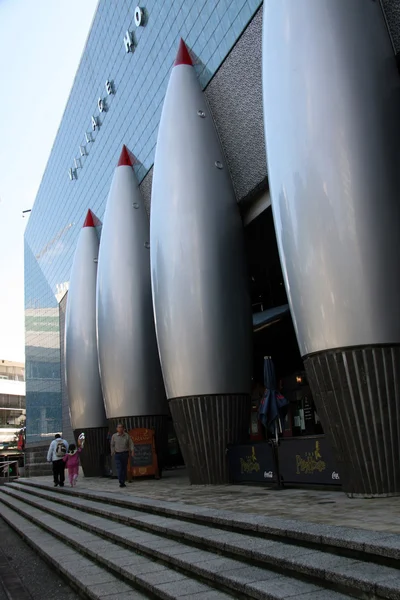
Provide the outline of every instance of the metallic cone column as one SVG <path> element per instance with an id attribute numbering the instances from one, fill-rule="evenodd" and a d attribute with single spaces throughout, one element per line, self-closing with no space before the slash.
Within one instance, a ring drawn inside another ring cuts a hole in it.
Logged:
<path id="1" fill-rule="evenodd" d="M 242 225 L 231 181 L 210 112 L 200 87 L 186 46 L 182 40 L 164 101 L 157 143 L 153 181 L 151 215 L 151 269 L 153 300 L 158 345 L 165 385 L 176 432 L 185 462 L 192 483 L 227 483 L 226 444 L 243 439 L 249 427 L 251 364 L 251 310 L 248 290 Z"/>
<path id="2" fill-rule="evenodd" d="M 104 448 L 107 438 L 107 426 L 100 381 L 96 340 L 96 284 L 99 243 L 92 213 L 89 210 L 78 240 L 71 273 L 67 303 L 65 329 L 65 377 L 70 409 L 72 427 L 76 439 L 83 430 L 86 436 L 86 448 L 80 457 L 85 476 L 98 476 L 104 474 L 104 463 L 105 457 Z"/>
<path id="3" fill-rule="evenodd" d="M 162 467 L 164 454 L 167 450 L 167 424 L 168 409 L 157 348 L 151 294 L 149 236 L 149 222 L 144 203 L 132 166 L 134 159 L 124 145 L 113 179 L 106 206 L 99 253 L 97 289 L 97 333 L 100 369 L 106 412 L 112 432 L 119 421 L 129 429 L 146 423 L 145 427 L 155 430 L 159 462 Z"/>
<path id="4" fill-rule="evenodd" d="M 400 156 L 400 80 L 380 3 L 361 0 L 264 0 L 263 72 L 264 109 L 268 163 L 274 220 L 283 271 L 299 344 L 323 426 L 334 451 L 344 489 L 350 495 L 372 496 L 400 494 L 400 398 L 399 394 L 400 294 L 399 262 L 400 258 Z"/>

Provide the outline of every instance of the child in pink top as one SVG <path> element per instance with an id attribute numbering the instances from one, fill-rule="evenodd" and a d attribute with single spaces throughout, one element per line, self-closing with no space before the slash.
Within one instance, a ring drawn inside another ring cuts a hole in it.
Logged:
<path id="1" fill-rule="evenodd" d="M 80 461 L 79 460 L 79 455 L 83 449 L 79 446 L 77 449 L 75 444 L 71 444 L 69 447 L 68 452 L 63 458 L 65 465 L 68 469 L 69 480 L 71 485 L 71 487 L 75 487 L 78 478 Z"/>

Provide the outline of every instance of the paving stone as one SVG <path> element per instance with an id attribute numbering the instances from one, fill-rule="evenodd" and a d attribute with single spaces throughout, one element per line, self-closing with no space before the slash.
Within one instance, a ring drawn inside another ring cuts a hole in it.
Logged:
<path id="1" fill-rule="evenodd" d="M 117 560 L 122 559 L 123 561 L 128 560 L 129 560 L 127 556 L 127 551 L 118 551 L 114 552 L 110 552 L 112 553 L 106 552 L 103 556 L 102 554 L 102 559 L 109 565 L 114 565 Z M 132 558 L 130 558 L 130 561 L 132 561 Z"/>
<path id="2" fill-rule="evenodd" d="M 193 548 L 189 546 L 175 542 L 177 543 L 171 543 L 171 545 L 163 548 L 163 553 L 170 556 L 177 556 L 186 553 L 192 552 Z"/>
<path id="3" fill-rule="evenodd" d="M 323 552 L 313 551 L 310 552 L 305 549 L 305 554 L 298 556 L 298 555 L 293 558 L 289 558 L 289 561 L 298 572 L 319 577 L 326 577 L 328 573 L 332 572 L 338 569 L 350 569 L 361 563 L 357 560 Z"/>
<path id="4" fill-rule="evenodd" d="M 384 532 L 380 541 L 376 540 L 375 535 L 372 541 L 365 543 L 365 550 L 368 552 L 374 553 L 381 556 L 387 556 L 399 560 L 400 558 L 400 536 L 391 536 L 387 537 Z"/>
<path id="5" fill-rule="evenodd" d="M 206 551 L 200 550 L 196 550 L 190 549 L 193 551 L 186 552 L 177 556 L 176 557 L 177 561 L 184 565 L 190 565 L 203 562 L 208 560 L 209 562 L 212 553 Z"/>
<path id="6" fill-rule="evenodd" d="M 71 531 L 71 527 L 68 529 L 59 533 L 63 533 L 68 534 L 70 538 L 77 541 L 81 543 L 85 543 L 86 545 L 91 544 L 97 543 L 98 539 L 96 535 L 85 532 L 84 530 L 74 533 Z M 51 521 L 48 522 L 51 523 Z"/>
<path id="7" fill-rule="evenodd" d="M 335 569 L 325 574 L 326 579 L 339 583 L 345 583 L 353 585 L 362 590 L 370 593 L 374 591 L 377 583 L 382 582 L 386 582 L 392 578 L 395 580 L 399 577 L 399 572 L 395 569 L 376 564 L 358 561 L 346 566 L 335 566 Z"/>
<path id="8" fill-rule="evenodd" d="M 152 539 L 144 540 L 144 542 L 139 538 L 137 539 L 135 538 L 131 541 L 142 542 L 140 543 L 145 543 L 146 547 L 150 549 L 154 548 L 155 549 L 162 549 L 171 546 L 171 540 L 166 538 L 162 538 L 157 540 Z"/>
<path id="9" fill-rule="evenodd" d="M 185 579 L 187 577 L 180 572 L 169 569 L 164 569 L 159 571 L 148 573 L 144 573 L 140 574 L 140 580 L 141 584 L 146 583 L 152 586 L 178 581 Z"/>
<path id="10" fill-rule="evenodd" d="M 127 593 L 124 593 L 123 598 L 121 598 L 120 594 L 113 594 L 104 596 L 104 600 L 148 600 L 148 596 L 146 596 L 143 594 L 137 591 L 131 591 Z"/>
<path id="11" fill-rule="evenodd" d="M 186 596 L 193 597 L 194 594 L 203 593 L 210 593 L 210 588 L 203 584 L 194 580 L 187 579 L 163 584 L 156 585 L 156 589 L 164 594 L 166 598 L 172 598 L 170 599 L 180 598 Z"/>
<path id="12" fill-rule="evenodd" d="M 86 573 L 88 572 L 83 573 L 79 572 L 79 576 L 83 577 L 86 585 L 89 586 L 97 584 L 102 584 L 116 581 L 115 580 L 115 576 L 108 572 L 104 570 L 100 570 L 96 573 Z"/>
<path id="13" fill-rule="evenodd" d="M 147 562 L 136 563 L 125 565 L 121 568 L 121 572 L 127 577 L 134 580 L 137 576 L 155 572 L 165 570 L 165 566 L 163 564 L 151 561 L 147 558 Z"/>
<path id="14" fill-rule="evenodd" d="M 241 536 L 241 534 L 236 534 L 236 538 L 233 538 L 225 544 L 225 548 L 233 551 L 237 554 L 239 549 L 244 556 L 251 557 L 269 555 L 276 552 L 276 549 L 280 547 L 280 545 L 273 541 L 260 538 L 255 538 L 248 536 Z M 294 546 L 287 546 L 291 548 L 297 548 Z"/>
<path id="15" fill-rule="evenodd" d="M 381 595 L 386 598 L 392 600 L 399 600 L 400 596 L 400 573 L 397 577 L 390 578 L 376 584 L 376 591 L 378 595 Z"/>
<path id="16" fill-rule="evenodd" d="M 266 594 L 272 595 L 276 598 L 280 598 L 285 599 L 293 596 L 297 598 L 302 594 L 308 594 L 320 591 L 320 590 L 316 585 L 298 580 L 290 580 L 286 577 L 280 577 L 278 576 L 274 578 L 253 582 L 247 586 L 251 591 L 252 597 L 258 598 L 264 600 Z"/>
<path id="17" fill-rule="evenodd" d="M 229 582 L 237 591 L 244 591 L 255 582 L 268 580 L 272 581 L 281 576 L 273 572 L 267 572 L 266 570 L 256 567 L 244 566 L 241 568 L 236 568 L 233 570 L 229 569 L 218 574 L 217 580 L 224 582 Z"/>
<path id="18" fill-rule="evenodd" d="M 315 592 L 304 594 L 297 595 L 295 599 L 302 600 L 348 600 L 350 596 L 341 594 L 337 592 L 330 590 L 320 590 Z"/>
<path id="19" fill-rule="evenodd" d="M 213 591 L 203 592 L 192 594 L 189 595 L 190 599 L 197 600 L 232 600 L 232 596 L 231 596 L 220 591 L 214 590 Z"/>
<path id="20" fill-rule="evenodd" d="M 57 558 L 63 559 L 69 556 L 76 556 L 77 553 L 75 549 L 60 542 L 56 545 L 53 538 L 47 546 L 48 551 L 53 552 Z"/>
<path id="21" fill-rule="evenodd" d="M 61 560 L 60 563 L 68 572 L 79 572 L 82 567 L 82 561 L 75 555 L 74 559 L 69 561 Z M 90 563 L 93 564 L 95 563 Z"/>
<path id="22" fill-rule="evenodd" d="M 210 559 L 200 562 L 193 564 L 193 570 L 199 573 L 203 573 L 205 571 L 212 575 L 225 571 L 237 569 L 237 561 L 229 558 L 222 557 L 218 557 L 218 555 L 214 555 L 217 557 L 210 560 Z M 185 560 L 186 556 L 185 554 L 181 558 Z"/>
<path id="23" fill-rule="evenodd" d="M 132 566 L 142 564 L 147 562 L 148 558 L 144 557 L 144 556 L 132 554 L 131 556 L 122 557 L 118 558 L 113 558 L 113 563 L 115 567 L 123 568 L 125 566 Z"/>
<path id="24" fill-rule="evenodd" d="M 114 582 L 101 583 L 87 586 L 87 591 L 92 594 L 96 595 L 100 598 L 106 597 L 112 594 L 119 594 L 120 598 L 124 598 L 127 593 L 133 591 L 131 587 L 125 583 L 120 581 L 115 580 Z"/>

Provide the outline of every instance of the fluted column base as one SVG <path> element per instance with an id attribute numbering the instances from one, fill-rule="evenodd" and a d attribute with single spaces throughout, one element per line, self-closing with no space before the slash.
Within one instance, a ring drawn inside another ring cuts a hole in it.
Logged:
<path id="1" fill-rule="evenodd" d="M 332 446 L 344 491 L 351 497 L 375 497 L 400 495 L 400 346 L 369 346 L 325 351 L 309 357 L 304 362 L 316 407 L 329 442 Z"/>
<path id="2" fill-rule="evenodd" d="M 226 450 L 228 444 L 243 441 L 247 438 L 250 420 L 250 396 L 243 394 L 238 395 L 224 395 L 202 396 L 179 398 L 170 400 L 169 404 L 177 437 L 188 472 L 191 484 L 224 484 L 229 482 L 228 465 Z"/>
<path id="3" fill-rule="evenodd" d="M 154 430 L 155 434 L 155 445 L 159 470 L 163 470 L 168 450 L 168 415 L 148 415 L 146 416 L 128 416 L 117 418 L 111 418 L 108 420 L 111 433 L 115 433 L 118 423 L 122 423 L 127 431 L 138 428 L 142 428 Z"/>
<path id="4" fill-rule="evenodd" d="M 85 477 L 97 477 L 106 475 L 105 465 L 107 452 L 109 453 L 107 439 L 108 431 L 108 427 L 102 427 L 100 428 L 83 428 L 74 430 L 74 437 L 77 445 L 79 435 L 83 432 L 85 435 L 85 443 L 84 448 L 80 456 L 80 461 Z"/>

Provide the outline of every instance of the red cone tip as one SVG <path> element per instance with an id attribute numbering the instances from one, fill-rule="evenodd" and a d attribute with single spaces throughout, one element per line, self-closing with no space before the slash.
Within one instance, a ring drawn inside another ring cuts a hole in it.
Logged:
<path id="1" fill-rule="evenodd" d="M 119 159 L 118 166 L 133 166 L 134 159 L 133 156 L 127 148 L 126 145 L 123 145 L 122 151 Z"/>
<path id="2" fill-rule="evenodd" d="M 91 210 L 89 209 L 84 222 L 83 227 L 95 227 L 95 219 L 93 214 Z"/>
<path id="3" fill-rule="evenodd" d="M 175 66 L 185 64 L 193 67 L 193 63 L 186 45 L 182 38 L 181 38 L 177 55 L 174 65 Z"/>

